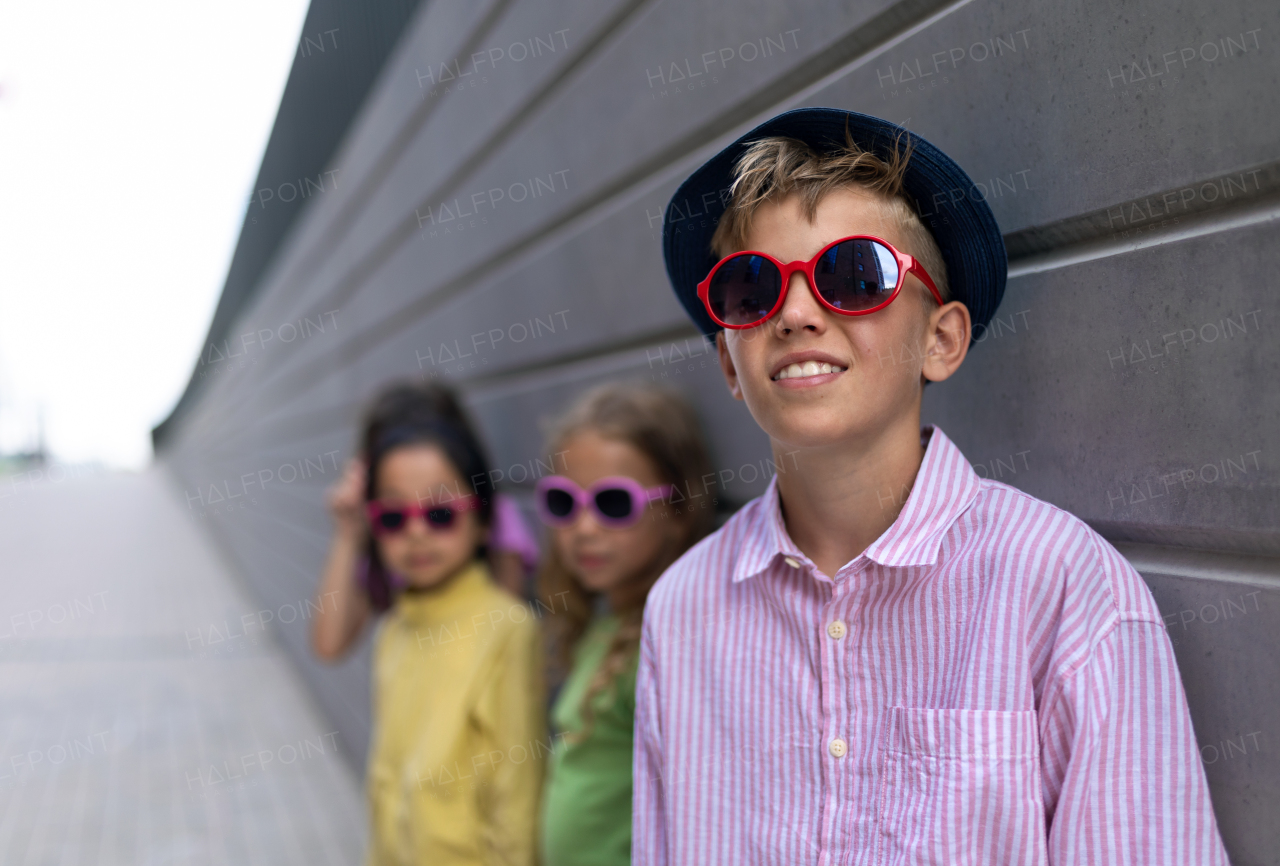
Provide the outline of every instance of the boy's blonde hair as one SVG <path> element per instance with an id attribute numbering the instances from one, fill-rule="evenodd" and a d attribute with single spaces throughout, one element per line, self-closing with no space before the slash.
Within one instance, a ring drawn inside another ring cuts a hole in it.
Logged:
<path id="1" fill-rule="evenodd" d="M 901 228 L 911 248 L 905 251 L 919 260 L 933 280 L 943 300 L 950 300 L 946 268 L 938 245 L 909 202 L 902 186 L 910 155 L 910 144 L 900 148 L 901 136 L 885 159 L 858 146 L 847 129 L 845 144 L 830 153 L 818 154 L 808 144 L 793 138 L 777 136 L 763 138 L 751 144 L 735 165 L 729 205 L 721 217 L 711 241 L 712 250 L 719 259 L 744 248 L 752 217 L 762 204 L 791 195 L 798 195 L 805 218 L 813 221 L 820 200 L 832 190 L 848 187 L 864 190 L 884 203 L 886 218 Z"/>

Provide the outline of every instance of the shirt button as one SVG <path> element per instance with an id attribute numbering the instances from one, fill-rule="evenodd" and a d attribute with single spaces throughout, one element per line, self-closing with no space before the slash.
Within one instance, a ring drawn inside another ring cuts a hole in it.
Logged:
<path id="1" fill-rule="evenodd" d="M 832 639 L 839 640 L 843 638 L 847 632 L 845 624 L 839 620 L 834 620 L 827 627 L 827 633 Z"/>
<path id="2" fill-rule="evenodd" d="M 829 752 L 833 757 L 840 758 L 846 754 L 847 750 L 847 745 L 843 739 L 837 738 L 831 741 L 829 745 Z"/>
<path id="3" fill-rule="evenodd" d="M 792 557 L 789 556 L 784 558 L 784 562 L 791 567 L 795 569 L 799 569 L 801 567 L 801 563 Z"/>

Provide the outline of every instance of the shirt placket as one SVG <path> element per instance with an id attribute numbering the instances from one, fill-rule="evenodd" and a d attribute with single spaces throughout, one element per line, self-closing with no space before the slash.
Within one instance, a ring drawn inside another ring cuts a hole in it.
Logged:
<path id="1" fill-rule="evenodd" d="M 823 796 L 820 865 L 833 866 L 847 861 L 849 834 L 841 825 L 842 816 L 841 797 L 848 797 L 850 774 L 854 772 L 852 751 L 855 747 L 850 664 L 853 656 L 849 649 L 852 641 L 851 628 L 860 592 L 860 559 L 841 570 L 833 581 L 831 597 L 822 608 L 822 620 L 817 624 L 821 666 Z"/>

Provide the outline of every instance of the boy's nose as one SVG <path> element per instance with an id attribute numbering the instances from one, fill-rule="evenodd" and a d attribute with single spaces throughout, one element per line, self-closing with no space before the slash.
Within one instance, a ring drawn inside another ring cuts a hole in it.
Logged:
<path id="1" fill-rule="evenodd" d="M 776 333 L 780 336 L 785 336 L 794 332 L 807 331 L 820 334 L 826 327 L 825 311 L 817 300 L 805 274 L 797 271 L 791 275 L 786 298 L 782 308 L 776 317 Z"/>

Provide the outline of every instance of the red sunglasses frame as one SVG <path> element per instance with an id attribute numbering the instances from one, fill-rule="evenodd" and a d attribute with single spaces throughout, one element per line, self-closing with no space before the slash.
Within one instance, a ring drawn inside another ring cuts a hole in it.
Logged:
<path id="1" fill-rule="evenodd" d="M 371 531 L 375 536 L 392 535 L 406 531 L 411 520 L 418 518 L 430 532 L 448 532 L 456 529 L 457 523 L 453 518 L 463 512 L 479 509 L 481 502 L 480 497 L 474 494 L 454 498 L 445 503 L 437 503 L 426 505 L 409 503 L 393 506 L 384 506 L 380 501 L 374 500 L 366 502 L 366 513 Z M 380 525 L 379 519 L 382 514 L 391 512 L 405 512 L 405 522 L 399 529 L 389 529 Z M 453 512 L 449 523 L 442 526 L 434 524 L 427 518 L 427 513 L 437 510 L 448 510 Z"/>
<path id="2" fill-rule="evenodd" d="M 886 307 L 896 299 L 906 281 L 905 276 L 915 274 L 928 289 L 940 306 L 945 303 L 930 276 L 915 258 L 903 253 L 887 241 L 871 235 L 854 235 L 841 238 L 826 245 L 808 262 L 799 260 L 786 264 L 764 252 L 747 250 L 733 253 L 720 260 L 697 286 L 697 294 L 713 321 L 725 329 L 744 330 L 760 326 L 776 315 L 785 303 L 792 276 L 797 270 L 805 274 L 810 290 L 821 306 L 835 314 L 845 316 L 869 315 Z M 816 285 L 815 267 L 820 258 L 834 247 L 851 240 L 871 241 L 886 247 L 893 255 L 898 265 L 900 278 L 890 297 L 882 303 L 869 309 L 853 311 L 839 309 L 823 298 Z M 721 267 L 731 260 L 740 256 L 758 256 L 774 264 L 781 273 L 781 287 L 778 300 L 768 313 L 757 321 L 747 324 L 730 324 L 716 317 L 709 300 L 709 290 L 712 279 Z"/>

